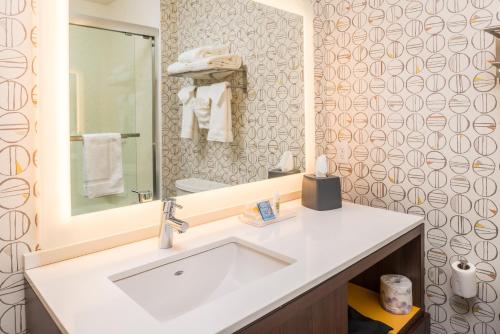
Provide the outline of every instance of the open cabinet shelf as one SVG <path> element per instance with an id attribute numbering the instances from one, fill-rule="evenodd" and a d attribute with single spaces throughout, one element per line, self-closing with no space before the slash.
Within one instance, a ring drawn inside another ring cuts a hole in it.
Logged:
<path id="1" fill-rule="evenodd" d="M 338 334 L 348 334 L 349 324 L 348 309 L 349 305 L 365 316 L 385 323 L 395 329 L 389 334 L 430 334 L 430 315 L 424 311 L 424 282 L 425 278 L 424 257 L 424 226 L 420 225 L 378 250 L 365 257 L 346 269 L 327 279 L 318 285 L 245 327 L 235 333 L 242 334 L 308 333 L 313 334 L 333 333 Z M 405 316 L 394 315 L 384 311 L 378 301 L 380 285 L 380 276 L 387 273 L 403 275 L 411 279 L 414 307 L 409 315 Z"/>
<path id="2" fill-rule="evenodd" d="M 355 284 L 349 283 L 348 286 L 348 304 L 360 313 L 367 317 L 384 323 L 393 328 L 393 330 L 388 334 L 397 334 L 405 331 L 405 329 L 410 327 L 418 316 L 420 316 L 422 311 L 420 307 L 413 306 L 412 311 L 407 315 L 395 315 L 385 310 L 380 304 L 379 297 L 379 293 L 373 291 Z"/>

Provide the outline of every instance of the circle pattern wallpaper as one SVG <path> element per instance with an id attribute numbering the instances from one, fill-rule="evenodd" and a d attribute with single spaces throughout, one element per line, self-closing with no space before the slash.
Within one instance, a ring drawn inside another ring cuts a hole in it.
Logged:
<path id="1" fill-rule="evenodd" d="M 231 110 L 234 139 L 230 144 L 207 141 L 207 131 L 200 131 L 198 137 L 191 140 L 179 139 L 181 110 L 176 93 L 180 87 L 194 84 L 192 79 L 180 79 L 168 77 L 164 66 L 163 123 L 164 142 L 168 143 L 163 149 L 163 186 L 169 197 L 176 193 L 175 180 L 195 177 L 231 185 L 235 185 L 268 179 L 268 172 L 278 164 L 282 155 L 288 150 L 293 154 L 295 169 L 305 170 L 304 74 L 304 22 L 301 16 L 250 0 L 200 0 L 196 1 L 178 0 L 174 1 L 164 1 L 162 5 L 163 34 L 169 47 L 162 50 L 162 63 L 167 64 L 175 62 L 180 52 L 208 44 L 229 46 L 231 52 L 240 55 L 247 70 L 246 75 L 239 73 L 227 78 L 234 86 L 247 86 L 247 92 L 238 87 L 231 90 L 233 96 Z M 351 74 L 351 67 L 339 66 L 331 74 L 347 79 Z M 336 41 L 342 45 L 350 44 L 350 35 L 340 33 Z M 339 81 L 335 89 L 347 94 L 352 86 Z M 325 54 L 326 61 L 334 61 L 335 54 Z M 350 23 L 341 21 L 338 29 L 347 28 Z M 210 84 L 214 81 L 197 81 L 197 85 Z"/>
<path id="2" fill-rule="evenodd" d="M 36 152 L 34 144 L 35 133 L 36 91 L 36 58 L 35 54 L 37 31 L 35 23 L 36 15 L 36 0 L 1 0 L 0 5 L 0 84 L 0 334 L 15 334 L 26 333 L 24 289 L 25 284 L 23 272 L 23 254 L 36 249 L 35 230 L 35 161 Z"/>
<path id="3" fill-rule="evenodd" d="M 344 199 L 361 204 L 419 215 L 426 221 L 426 307 L 431 316 L 433 334 L 456 333 L 499 334 L 500 287 L 496 268 L 500 268 L 498 228 L 499 135 L 496 124 L 499 92 L 491 62 L 495 54 L 495 39 L 481 29 L 499 23 L 499 0 L 312 0 L 314 11 L 314 27 L 316 154 L 326 154 L 330 161 L 330 172 L 343 176 Z M 0 10 L 0 84 L 0 265 L 0 333 L 25 333 L 22 254 L 35 248 L 35 184 L 36 151 L 34 147 L 35 115 L 37 100 L 35 49 L 37 45 L 36 0 L 3 0 Z M 450 283 L 450 263 L 464 257 L 477 266 L 478 293 L 475 298 L 466 300 L 452 293 Z M 349 164 L 335 164 L 335 142 L 348 140 L 352 153 Z M 165 106 L 175 107 L 176 100 L 167 94 L 163 98 Z M 180 154 L 182 148 L 172 144 L 165 153 Z M 176 57 L 178 49 L 172 48 L 165 57 Z M 174 25 L 164 28 L 167 37 Z M 284 93 L 276 89 L 276 96 Z"/>
<path id="4" fill-rule="evenodd" d="M 492 62 L 495 58 L 495 39 L 482 29 L 498 23 L 500 2 L 495 0 L 351 0 L 336 1 L 314 0 L 316 119 L 316 154 L 327 154 L 330 172 L 342 177 L 344 199 L 355 203 L 418 215 L 426 220 L 426 307 L 431 316 L 433 334 L 460 333 L 491 334 L 500 333 L 499 302 L 500 285 L 495 268 L 499 267 L 498 211 L 499 199 L 498 188 L 499 134 L 497 128 L 499 90 Z M 465 257 L 477 266 L 478 293 L 474 299 L 466 300 L 453 294 L 450 283 L 451 263 Z M 352 152 L 349 164 L 336 164 L 335 143 L 340 140 L 348 141 Z"/>

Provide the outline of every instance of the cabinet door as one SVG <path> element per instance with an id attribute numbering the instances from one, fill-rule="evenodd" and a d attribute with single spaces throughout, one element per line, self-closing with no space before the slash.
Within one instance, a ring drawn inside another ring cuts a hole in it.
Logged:
<path id="1" fill-rule="evenodd" d="M 34 334 L 63 334 L 56 325 L 36 294 L 28 282 L 26 282 L 25 287 L 26 311 L 26 319 L 27 333 Z"/>
<path id="2" fill-rule="evenodd" d="M 330 333 L 340 334 L 347 333 L 348 318 L 347 311 L 347 284 L 333 289 L 331 282 L 326 282 L 288 303 L 278 309 L 239 331 L 240 334 L 323 334 Z"/>

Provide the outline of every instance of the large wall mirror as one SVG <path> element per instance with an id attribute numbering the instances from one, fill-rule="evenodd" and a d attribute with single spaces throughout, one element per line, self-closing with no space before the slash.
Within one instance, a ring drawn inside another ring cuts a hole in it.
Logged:
<path id="1" fill-rule="evenodd" d="M 248 0 L 70 0 L 69 55 L 69 107 L 71 191 L 71 215 L 78 215 L 145 202 L 164 197 L 180 196 L 305 172 L 304 20 L 302 16 L 258 1 Z"/>

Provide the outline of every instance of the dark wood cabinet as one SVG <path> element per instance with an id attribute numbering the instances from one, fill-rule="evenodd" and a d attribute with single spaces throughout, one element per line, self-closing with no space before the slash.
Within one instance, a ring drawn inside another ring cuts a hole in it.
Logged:
<path id="1" fill-rule="evenodd" d="M 59 329 L 47 310 L 42 303 L 29 283 L 25 284 L 26 315 L 27 333 L 32 334 L 63 334 Z"/>
<path id="2" fill-rule="evenodd" d="M 379 277 L 384 274 L 399 274 L 407 276 L 412 280 L 414 305 L 422 309 L 406 325 L 399 333 L 404 334 L 430 334 L 430 325 L 429 316 L 424 311 L 424 241 L 423 237 L 424 229 L 422 225 L 361 260 L 355 264 L 255 322 L 240 330 L 238 334 L 348 334 L 348 322 L 347 313 L 348 307 L 347 284 L 351 282 L 377 292 L 379 291 Z"/>

